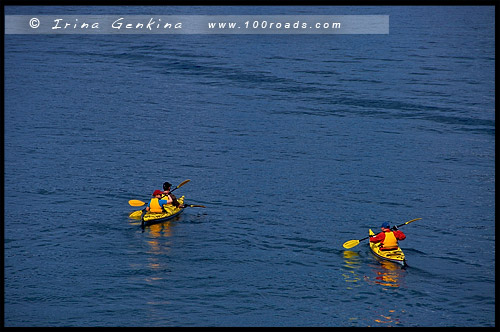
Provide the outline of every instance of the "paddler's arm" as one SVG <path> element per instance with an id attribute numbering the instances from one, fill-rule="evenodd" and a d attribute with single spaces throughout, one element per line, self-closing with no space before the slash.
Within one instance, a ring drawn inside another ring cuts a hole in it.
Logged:
<path id="1" fill-rule="evenodd" d="M 168 194 L 164 192 L 164 195 L 166 195 L 162 198 L 167 198 L 167 203 L 165 204 L 171 204 L 175 206 L 175 207 L 179 207 L 180 204 L 178 202 L 176 198 L 173 194 L 169 193 Z"/>
<path id="2" fill-rule="evenodd" d="M 385 235 L 384 232 L 382 232 L 378 234 L 369 238 L 369 241 L 375 243 L 377 243 L 383 241 L 385 239 Z"/>
<path id="3" fill-rule="evenodd" d="M 398 230 L 393 230 L 393 234 L 394 234 L 397 240 L 403 240 L 407 237 L 406 236 L 402 231 Z"/>
<path id="4" fill-rule="evenodd" d="M 158 202 L 160 206 L 162 206 L 166 204 L 167 204 L 171 203 L 169 201 L 164 199 L 160 199 Z"/>

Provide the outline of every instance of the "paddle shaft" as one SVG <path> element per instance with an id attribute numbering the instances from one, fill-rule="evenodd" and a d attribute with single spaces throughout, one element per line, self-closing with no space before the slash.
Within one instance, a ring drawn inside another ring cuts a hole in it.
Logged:
<path id="1" fill-rule="evenodd" d="M 168 192 L 171 193 L 182 186 L 186 183 L 190 181 L 191 180 L 187 180 L 183 182 L 170 191 Z"/>
<path id="2" fill-rule="evenodd" d="M 351 240 L 344 243 L 344 247 L 351 248 L 355 246 L 360 242 L 369 238 L 371 237 L 369 236 L 366 237 L 359 240 Z M 422 219 L 423 218 L 418 218 L 411 220 L 404 223 L 395 227 L 399 227 L 398 228 L 408 224 L 414 221 Z"/>
<path id="3" fill-rule="evenodd" d="M 417 218 L 412 220 L 411 220 L 397 226 L 396 227 L 398 228 L 408 224 L 412 222 L 423 218 Z M 358 241 L 360 241 L 360 242 L 369 238 L 371 236 L 369 236 L 364 238 Z"/>

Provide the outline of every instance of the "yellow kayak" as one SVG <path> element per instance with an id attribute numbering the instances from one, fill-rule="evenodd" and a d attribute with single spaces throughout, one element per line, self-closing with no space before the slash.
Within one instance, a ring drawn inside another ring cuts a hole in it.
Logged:
<path id="1" fill-rule="evenodd" d="M 391 250 L 380 250 L 380 247 L 381 243 L 375 243 L 369 242 L 369 245 L 372 252 L 376 257 L 389 261 L 399 264 L 403 266 L 406 266 L 405 256 L 403 252 L 399 246 L 397 249 Z M 371 229 L 369 229 L 369 235 L 371 236 L 375 235 Z"/>
<path id="2" fill-rule="evenodd" d="M 146 212 L 142 217 L 142 227 L 157 223 L 169 220 L 181 214 L 185 210 L 182 208 L 176 207 L 170 204 L 163 206 L 165 211 L 161 213 L 150 212 Z M 184 196 L 181 197 L 176 200 L 180 203 L 180 206 L 182 206 L 184 202 Z"/>

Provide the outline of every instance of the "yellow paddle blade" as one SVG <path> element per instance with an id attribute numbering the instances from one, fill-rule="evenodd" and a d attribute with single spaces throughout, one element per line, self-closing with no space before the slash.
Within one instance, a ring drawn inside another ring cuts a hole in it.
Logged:
<path id="1" fill-rule="evenodd" d="M 177 186 L 176 189 L 181 187 L 192 180 L 188 179 L 184 181 Z"/>
<path id="2" fill-rule="evenodd" d="M 349 249 L 354 247 L 358 245 L 360 241 L 358 240 L 350 240 L 346 242 L 343 245 L 344 248 Z"/>
<path id="3" fill-rule="evenodd" d="M 137 210 L 139 211 L 135 211 L 129 214 L 129 217 L 135 219 L 140 219 L 142 215 L 143 211 L 141 210 Z"/>
<path id="4" fill-rule="evenodd" d="M 406 225 L 412 222 L 417 220 L 421 220 L 423 218 L 418 218 L 405 222 L 403 225 L 397 226 L 400 227 L 404 225 Z"/>
<path id="5" fill-rule="evenodd" d="M 129 205 L 134 206 L 142 206 L 146 204 L 145 202 L 138 200 L 129 200 Z"/>

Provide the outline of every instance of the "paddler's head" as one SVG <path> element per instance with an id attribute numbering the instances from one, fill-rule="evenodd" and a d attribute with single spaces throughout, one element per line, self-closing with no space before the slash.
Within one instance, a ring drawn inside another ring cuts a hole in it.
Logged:
<path id="1" fill-rule="evenodd" d="M 153 194 L 152 195 L 153 197 L 157 197 L 160 196 L 161 198 L 162 192 L 161 190 L 155 190 Z"/>
<path id="2" fill-rule="evenodd" d="M 166 191 L 170 191 L 171 185 L 169 182 L 164 182 L 163 186 L 163 190 Z"/>
<path id="3" fill-rule="evenodd" d="M 390 224 L 388 222 L 384 222 L 381 226 L 381 228 L 383 231 L 386 230 L 390 230 Z"/>

